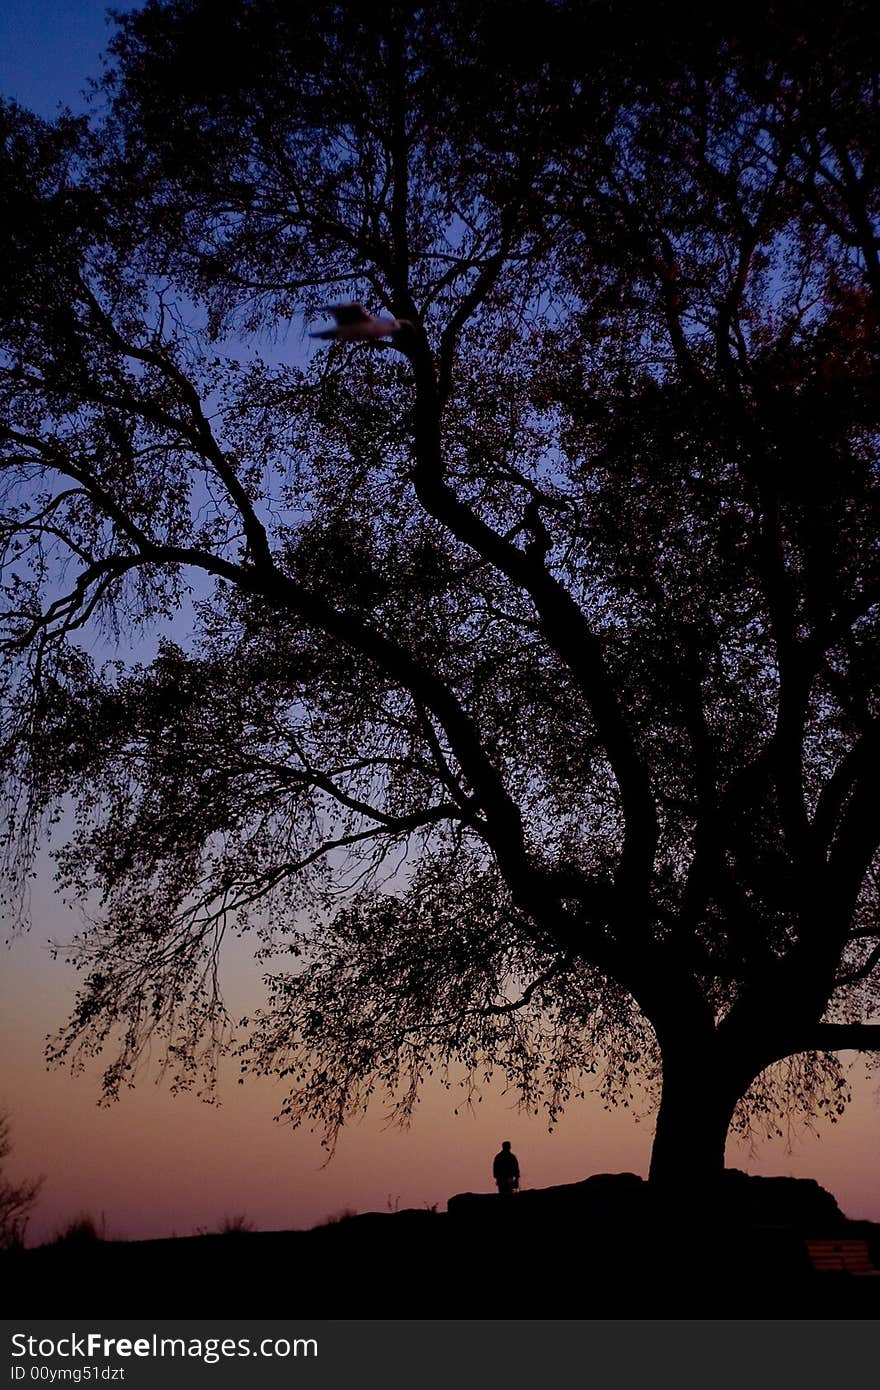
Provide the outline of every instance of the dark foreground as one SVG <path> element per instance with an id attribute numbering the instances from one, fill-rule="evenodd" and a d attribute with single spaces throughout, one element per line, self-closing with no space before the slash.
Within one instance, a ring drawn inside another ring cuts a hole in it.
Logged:
<path id="1" fill-rule="evenodd" d="M 5 1256 L 8 1316 L 456 1318 L 874 1318 L 880 1315 L 880 1279 L 814 1273 L 804 1244 L 807 1237 L 865 1238 L 875 1265 L 880 1268 L 880 1224 L 847 1221 L 828 1192 L 805 1180 L 749 1178 L 731 1171 L 719 1196 L 660 1201 L 641 1179 L 629 1174 L 598 1176 L 570 1186 L 523 1193 L 511 1199 L 464 1194 L 451 1200 L 446 1214 L 419 1210 L 357 1216 L 307 1232 L 242 1233 L 140 1242 L 72 1241 Z"/>

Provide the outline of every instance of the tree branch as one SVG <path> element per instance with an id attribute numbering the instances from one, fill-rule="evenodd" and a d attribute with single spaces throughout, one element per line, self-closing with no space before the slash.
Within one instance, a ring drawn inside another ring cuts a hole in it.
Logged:
<path id="1" fill-rule="evenodd" d="M 843 975 L 836 978 L 834 984 L 835 989 L 867 979 L 880 961 L 880 940 L 860 966 Z"/>
<path id="2" fill-rule="evenodd" d="M 267 535 L 253 508 L 251 501 L 215 437 L 203 410 L 200 395 L 190 380 L 164 349 L 147 348 L 129 341 L 121 334 L 88 285 L 81 280 L 81 291 L 91 311 L 113 347 L 132 359 L 157 368 L 177 389 L 192 420 L 193 432 L 190 436 L 204 458 L 210 462 L 239 514 L 255 565 L 272 565 Z M 147 414 L 146 403 L 140 403 L 134 398 L 126 397 L 125 403 L 140 414 Z"/>
<path id="3" fill-rule="evenodd" d="M 865 1051 L 880 1051 L 880 1024 L 866 1024 L 848 1023 L 842 1024 L 820 1023 L 805 1032 L 791 1051 L 840 1051 L 844 1050 Z"/>
<path id="4" fill-rule="evenodd" d="M 440 441 L 439 403 L 431 363 L 417 360 L 417 399 L 413 480 L 418 498 L 425 510 L 460 540 L 532 597 L 546 640 L 571 672 L 586 696 L 620 790 L 625 819 L 624 842 L 617 879 L 622 902 L 629 906 L 631 926 L 635 927 L 639 916 L 631 911 L 634 903 L 645 893 L 651 875 L 658 836 L 657 813 L 648 773 L 627 725 L 616 690 L 607 671 L 601 645 L 580 607 L 560 582 L 549 573 L 541 556 L 518 549 L 510 540 L 499 535 L 459 499 L 446 480 Z"/>

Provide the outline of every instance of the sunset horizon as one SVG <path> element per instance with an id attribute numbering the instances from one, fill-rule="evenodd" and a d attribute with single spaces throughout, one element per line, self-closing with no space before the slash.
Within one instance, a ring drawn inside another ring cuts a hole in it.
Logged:
<path id="1" fill-rule="evenodd" d="M 611 1321 L 871 1319 L 880 1303 L 880 25 L 866 0 L 832 10 L 814 0 L 727 11 L 635 0 L 222 0 L 8 0 L 0 16 L 0 785 L 5 821 L 0 838 L 0 1262 L 22 1322 L 92 1314 L 123 1320 L 279 1321 L 281 1340 L 227 1340 L 271 1382 L 299 1344 L 290 1320 Z M 11 1380 L 110 1378 L 110 1340 L 88 1371 L 48 1336 L 13 1348 Z M 164 1354 L 148 1328 L 143 1374 Z"/>

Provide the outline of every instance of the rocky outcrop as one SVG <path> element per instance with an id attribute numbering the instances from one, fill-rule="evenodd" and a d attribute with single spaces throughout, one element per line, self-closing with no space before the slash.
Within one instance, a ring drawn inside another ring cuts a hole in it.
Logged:
<path id="1" fill-rule="evenodd" d="M 501 1198 L 495 1193 L 463 1193 L 449 1198 L 446 1211 L 452 1216 L 464 1218 L 515 1210 L 518 1216 L 544 1214 L 555 1219 L 566 1214 L 598 1217 L 612 1213 L 618 1217 L 622 1211 L 630 1211 L 644 1204 L 649 1189 L 643 1179 L 632 1173 L 594 1175 L 580 1182 L 539 1189 L 526 1189 L 509 1198 Z"/>
<path id="2" fill-rule="evenodd" d="M 804 1233 L 833 1234 L 847 1222 L 834 1197 L 813 1180 L 784 1177 L 755 1177 L 735 1169 L 727 1169 L 719 1186 L 711 1193 L 679 1193 L 673 1198 L 649 1186 L 643 1179 L 632 1173 L 598 1174 L 578 1183 L 524 1191 L 508 1198 L 486 1193 L 463 1193 L 450 1198 L 446 1211 L 458 1221 L 515 1220 L 519 1223 L 532 1219 L 560 1222 L 571 1221 L 599 1226 L 609 1224 L 631 1227 L 656 1221 L 686 1226 L 699 1224 L 709 1218 L 755 1226 L 780 1226 Z"/>

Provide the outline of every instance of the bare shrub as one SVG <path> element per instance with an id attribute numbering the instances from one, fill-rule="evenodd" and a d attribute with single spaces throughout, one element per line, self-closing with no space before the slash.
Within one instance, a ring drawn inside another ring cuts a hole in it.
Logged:
<path id="1" fill-rule="evenodd" d="M 13 1182 L 0 1172 L 0 1249 L 7 1250 L 23 1248 L 28 1220 L 43 1183 L 43 1177 L 28 1181 Z M 0 1112 L 0 1165 L 1 1167 L 12 1150 L 10 1135 L 10 1120 L 7 1112 Z"/>

